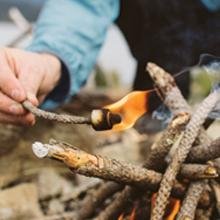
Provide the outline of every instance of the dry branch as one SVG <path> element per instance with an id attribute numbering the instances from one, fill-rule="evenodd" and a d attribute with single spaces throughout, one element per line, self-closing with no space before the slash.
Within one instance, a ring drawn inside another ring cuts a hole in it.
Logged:
<path id="1" fill-rule="evenodd" d="M 174 182 L 176 176 L 179 170 L 181 165 L 186 158 L 189 152 L 192 145 L 195 140 L 202 125 L 210 112 L 216 104 L 220 97 L 219 95 L 219 91 L 215 91 L 209 95 L 201 104 L 193 115 L 187 126 L 183 136 L 180 142 L 180 144 L 175 153 L 173 158 L 164 175 L 161 182 L 160 187 L 152 213 L 152 220 L 159 220 L 163 217 L 168 201 Z"/>
<path id="2" fill-rule="evenodd" d="M 162 176 L 160 173 L 142 168 L 138 166 L 123 162 L 114 159 L 110 159 L 96 155 L 92 155 L 72 146 L 62 143 L 43 144 L 39 143 L 35 143 L 33 146 L 33 150 L 35 154 L 39 157 L 50 157 L 61 161 L 64 163 L 73 171 L 86 176 L 91 176 L 101 178 L 107 180 L 111 180 L 120 183 L 133 185 L 140 186 L 145 186 L 145 185 L 153 187 L 160 182 Z M 44 151 L 45 154 L 40 154 Z"/>
<path id="3" fill-rule="evenodd" d="M 78 124 L 91 124 L 91 122 L 89 118 L 82 117 L 78 116 L 68 115 L 59 114 L 45 111 L 38 108 L 33 105 L 28 101 L 24 101 L 23 104 L 24 107 L 33 114 L 38 117 L 40 117 L 49 120 L 65 123 Z"/>
<path id="4" fill-rule="evenodd" d="M 155 64 L 153 63 L 148 63 L 146 68 L 154 82 L 155 82 L 157 88 L 162 97 L 164 97 L 164 102 L 167 107 L 171 110 L 174 115 L 177 115 L 182 112 L 186 112 L 190 113 L 191 111 L 190 107 L 182 95 L 179 89 L 176 84 L 174 79 L 171 75 L 161 68 Z"/>
<path id="5" fill-rule="evenodd" d="M 167 128 L 162 135 L 162 137 L 152 146 L 152 150 L 151 151 L 146 157 L 146 159 L 144 163 L 144 167 L 155 170 L 160 171 L 166 166 L 166 163 L 164 159 L 172 146 L 179 137 L 184 128 L 188 121 L 190 116 L 188 113 L 179 113 L 170 123 Z"/>
<path id="6" fill-rule="evenodd" d="M 153 63 L 148 63 L 146 68 L 154 82 L 158 90 L 162 97 L 164 97 L 164 101 L 165 105 L 169 108 L 174 115 L 176 115 L 182 112 L 186 112 L 190 114 L 191 113 L 191 109 L 190 107 L 184 98 L 181 92 L 177 86 L 173 77 L 173 76 L 160 67 Z M 199 142 L 202 143 L 209 143 L 210 139 L 205 132 L 203 128 L 201 128 L 199 135 Z"/>
<path id="7" fill-rule="evenodd" d="M 95 218 L 95 220 L 108 220 L 117 219 L 118 216 L 122 213 L 124 208 L 128 205 L 129 202 L 131 205 L 136 197 L 140 196 L 140 191 L 135 188 L 134 188 L 127 186 L 126 186 L 124 190 L 120 193 L 118 193 L 116 197 L 112 203 Z"/>
<path id="8" fill-rule="evenodd" d="M 218 182 L 214 181 L 212 181 L 211 184 L 212 187 L 215 195 L 216 202 L 216 206 L 219 216 L 220 214 L 220 186 Z"/>
<path id="9" fill-rule="evenodd" d="M 202 193 L 206 182 L 204 179 L 203 181 L 199 181 L 191 183 L 187 192 L 181 208 L 179 213 L 177 216 L 177 220 L 184 220 L 188 219 L 189 220 L 193 220 L 195 216 L 195 211 Z"/>
<path id="10" fill-rule="evenodd" d="M 218 173 L 216 168 L 212 165 L 193 164 L 183 164 L 181 168 L 179 176 L 185 177 L 191 180 L 205 179 L 213 177 L 218 177 Z"/>
<path id="11" fill-rule="evenodd" d="M 80 116 L 71 115 L 54 113 L 55 112 L 49 112 L 38 108 L 28 101 L 24 101 L 23 104 L 24 108 L 26 109 L 36 116 L 44 119 L 63 123 L 76 124 L 88 124 L 92 126 L 95 130 L 99 131 L 108 130 L 112 129 L 114 125 L 120 123 L 122 119 L 120 115 L 118 114 L 111 113 L 110 110 L 104 108 L 102 109 L 96 109 L 92 111 L 90 116 L 89 118 Z"/>
<path id="12" fill-rule="evenodd" d="M 189 154 L 187 158 L 187 161 L 192 162 L 201 162 L 201 163 L 205 162 L 209 160 L 212 160 L 216 158 L 220 157 L 220 138 L 217 138 L 217 139 L 213 141 L 209 144 L 199 145 L 201 146 L 196 146 L 191 149 Z"/>
<path id="13" fill-rule="evenodd" d="M 117 182 L 121 184 L 126 184 L 134 186 L 144 187 L 148 187 L 152 189 L 156 189 L 162 178 L 162 174 L 139 166 L 100 156 L 94 155 L 89 154 L 75 147 L 62 143 L 54 143 L 45 145 L 38 143 L 33 144 L 33 149 L 35 154 L 39 157 L 50 157 L 61 161 L 67 165 L 71 170 L 80 174 L 87 176 L 97 177 L 105 180 L 109 180 Z M 217 177 L 217 172 L 214 167 L 211 167 L 211 165 L 183 165 L 183 169 L 184 177 L 189 179 L 197 177 L 200 178 L 213 178 Z M 192 173 L 197 174 L 192 177 Z M 44 154 L 41 153 L 44 151 Z"/>
<path id="14" fill-rule="evenodd" d="M 124 186 L 116 183 L 114 182 L 112 182 L 108 181 L 110 182 L 103 182 L 103 184 L 96 190 L 94 190 L 87 195 L 82 202 L 81 207 L 81 208 L 77 213 L 77 217 L 74 219 L 78 220 L 77 219 L 81 220 L 82 219 L 86 219 L 92 216 L 96 209 L 98 207 L 108 198 L 112 196 L 117 192 L 122 189 L 123 189 Z"/>

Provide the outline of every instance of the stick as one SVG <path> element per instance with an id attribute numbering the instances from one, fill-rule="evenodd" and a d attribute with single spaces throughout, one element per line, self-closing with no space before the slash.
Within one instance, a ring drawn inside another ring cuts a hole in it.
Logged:
<path id="1" fill-rule="evenodd" d="M 202 193 L 206 182 L 204 179 L 203 181 L 199 181 L 191 183 L 187 192 L 181 208 L 179 213 L 177 216 L 177 220 L 193 220 L 195 216 L 195 211 Z"/>
<path id="2" fill-rule="evenodd" d="M 67 165 L 71 170 L 80 174 L 87 176 L 97 177 L 105 180 L 109 180 L 114 181 L 119 183 L 142 187 L 148 187 L 154 189 L 157 187 L 161 180 L 162 176 L 160 173 L 135 165 L 108 158 L 89 154 L 79 149 L 63 143 L 43 144 L 39 143 L 35 143 L 33 146 L 33 150 L 36 156 L 41 157 L 48 157 L 56 159 L 61 161 Z M 183 168 L 184 177 L 187 178 L 213 178 L 217 177 L 217 172 L 214 167 L 211 167 L 211 165 L 184 165 Z M 192 172 L 196 174 L 195 176 L 192 176 Z"/>
<path id="3" fill-rule="evenodd" d="M 220 214 L 220 187 L 219 183 L 215 181 L 211 181 L 211 185 L 213 189 L 216 201 L 216 206 L 219 216 Z"/>
<path id="4" fill-rule="evenodd" d="M 122 119 L 120 115 L 118 114 L 111 113 L 110 110 L 104 108 L 102 109 L 96 109 L 91 112 L 91 116 L 89 118 L 71 115 L 52 113 L 54 112 L 49 112 L 42 110 L 38 108 L 33 105 L 28 101 L 24 101 L 23 104 L 24 108 L 25 108 L 33 114 L 38 117 L 40 117 L 48 120 L 55 121 L 63 123 L 78 124 L 87 124 L 92 125 L 93 128 L 98 131 L 108 130 L 112 129 L 114 125 L 120 123 Z"/>
<path id="5" fill-rule="evenodd" d="M 117 160 L 99 156 L 89 154 L 81 150 L 70 145 L 67 145 L 63 143 L 53 143 L 51 144 L 45 144 L 37 143 L 33 144 L 33 150 L 36 156 L 41 157 L 39 158 L 48 157 L 53 158 L 63 162 L 73 171 L 86 176 L 91 176 L 101 178 L 107 180 L 111 180 L 120 183 L 141 186 L 145 185 L 154 187 L 160 182 L 162 175 L 154 171 L 148 170 L 132 164 L 121 162 Z"/>
<path id="6" fill-rule="evenodd" d="M 173 77 L 168 73 L 160 67 L 153 63 L 148 63 L 146 69 L 155 83 L 158 90 L 164 99 L 165 106 L 166 104 L 175 116 L 181 112 L 186 112 L 191 113 L 191 111 L 190 107 L 184 98 L 177 86 Z"/>
<path id="7" fill-rule="evenodd" d="M 59 114 L 51 112 L 48 112 L 40 109 L 31 104 L 29 101 L 24 101 L 23 104 L 24 107 L 33 114 L 38 117 L 40 117 L 49 120 L 65 123 L 76 124 L 91 124 L 91 122 L 89 118 L 82 117 L 78 116 L 69 115 Z"/>
<path id="8" fill-rule="evenodd" d="M 172 146 L 179 137 L 185 126 L 189 120 L 190 115 L 187 113 L 180 113 L 175 117 L 173 119 L 168 126 L 168 127 L 164 133 L 163 133 L 161 138 L 152 146 L 152 149 L 149 154 L 148 154 L 144 163 L 144 167 L 158 171 L 161 171 L 166 165 L 166 163 L 164 159 Z"/>
<path id="9" fill-rule="evenodd" d="M 184 98 L 181 92 L 177 86 L 173 77 L 173 76 L 160 67 L 153 63 L 148 63 L 146 68 L 149 73 L 151 77 L 154 81 L 158 90 L 164 98 L 164 102 L 166 106 L 170 109 L 173 114 L 176 115 L 182 112 L 186 112 L 191 113 L 191 109 L 190 107 Z M 209 143 L 210 139 L 207 135 L 203 129 L 201 129 L 201 131 L 199 135 L 200 142 L 203 143 Z"/>
<path id="10" fill-rule="evenodd" d="M 102 181 L 99 179 L 95 179 L 91 182 L 88 182 L 78 186 L 75 188 L 74 188 L 72 192 L 64 197 L 63 195 L 62 198 L 62 202 L 68 202 L 70 200 L 76 200 L 81 194 L 85 193 L 90 190 L 90 189 L 95 188 L 101 185 Z"/>
<path id="11" fill-rule="evenodd" d="M 115 183 L 116 182 L 112 182 L 108 181 L 110 182 L 105 182 L 96 190 L 94 190 L 86 196 L 81 205 L 81 208 L 78 213 L 77 211 L 77 217 L 74 219 L 79 219 L 79 220 L 83 219 L 87 219 L 92 216 L 96 209 L 96 208 L 101 206 L 102 204 L 106 199 L 107 198 L 112 196 L 117 192 L 121 190 L 125 186 Z"/>
<path id="12" fill-rule="evenodd" d="M 202 103 L 193 115 L 187 126 L 179 146 L 176 151 L 173 158 L 164 175 L 161 182 L 159 191 L 156 200 L 155 205 L 152 211 L 152 220 L 159 220 L 163 217 L 169 198 L 174 181 L 182 163 L 186 158 L 189 152 L 192 145 L 195 140 L 202 125 L 207 117 L 209 113 L 213 108 L 219 99 L 219 91 L 215 91 L 209 95 Z"/>
<path id="13" fill-rule="evenodd" d="M 122 192 L 118 194 L 113 202 L 104 210 L 94 219 L 97 220 L 108 220 L 117 219 L 117 218 L 123 211 L 125 207 L 125 205 L 132 204 L 135 198 L 136 198 L 140 195 L 140 191 L 137 190 L 137 189 L 126 186 L 126 187 Z"/>
<path id="14" fill-rule="evenodd" d="M 218 177 L 218 173 L 216 168 L 212 165 L 194 164 L 183 164 L 181 168 L 179 176 L 181 177 L 187 178 L 191 180 L 207 179 L 208 178 L 214 177 Z"/>
<path id="15" fill-rule="evenodd" d="M 190 151 L 189 156 L 188 154 L 187 161 L 190 162 L 197 162 L 201 163 L 205 162 L 209 160 L 212 160 L 216 158 L 220 157 L 220 138 L 217 138 L 217 139 L 213 141 L 209 144 L 202 145 L 193 147 Z"/>

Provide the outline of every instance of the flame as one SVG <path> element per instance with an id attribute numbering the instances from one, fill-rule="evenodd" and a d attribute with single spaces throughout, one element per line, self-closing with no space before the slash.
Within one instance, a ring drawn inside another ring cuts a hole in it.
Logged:
<path id="1" fill-rule="evenodd" d="M 135 220 L 136 211 L 136 207 L 135 206 L 132 210 L 131 214 L 129 218 L 129 220 Z"/>
<path id="2" fill-rule="evenodd" d="M 166 217 L 165 220 L 175 220 L 175 218 L 180 209 L 180 200 L 176 199 L 171 197 L 168 205 L 166 211 L 166 215 L 165 213 Z M 151 207 L 153 207 L 155 203 L 156 199 L 157 193 L 154 193 L 151 198 L 151 205 L 152 203 Z"/>
<path id="3" fill-rule="evenodd" d="M 180 200 L 172 198 L 171 199 L 170 204 L 168 204 L 172 207 L 169 207 L 171 210 L 170 214 L 166 217 L 166 220 L 174 220 L 176 216 L 180 209 Z"/>
<path id="4" fill-rule="evenodd" d="M 112 130 L 116 131 L 120 131 L 126 129 L 127 129 L 133 126 L 137 120 L 139 118 L 146 112 L 148 111 L 148 105 L 149 93 L 150 93 L 155 90 L 149 90 L 145 91 L 134 91 L 130 93 L 117 102 L 110 105 L 105 106 L 105 110 L 106 109 L 110 110 L 110 112 L 121 115 L 122 120 L 119 124 L 115 124 L 112 129 Z"/>
<path id="5" fill-rule="evenodd" d="M 135 220 L 136 211 L 136 207 L 135 206 L 132 210 L 131 214 L 130 215 L 129 220 Z M 123 220 L 124 218 L 124 214 L 122 213 L 118 218 L 118 220 Z"/>
<path id="6" fill-rule="evenodd" d="M 118 220 L 123 220 L 124 218 L 124 214 L 122 213 L 118 218 Z"/>

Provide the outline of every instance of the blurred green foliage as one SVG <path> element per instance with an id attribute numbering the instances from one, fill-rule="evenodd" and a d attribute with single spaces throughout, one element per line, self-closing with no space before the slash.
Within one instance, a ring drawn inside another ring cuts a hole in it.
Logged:
<path id="1" fill-rule="evenodd" d="M 120 82 L 119 75 L 116 71 L 112 71 L 108 72 L 104 71 L 101 67 L 97 65 L 95 69 L 95 79 L 94 77 L 96 87 L 103 88 L 113 88 L 118 87 L 120 86 Z"/>

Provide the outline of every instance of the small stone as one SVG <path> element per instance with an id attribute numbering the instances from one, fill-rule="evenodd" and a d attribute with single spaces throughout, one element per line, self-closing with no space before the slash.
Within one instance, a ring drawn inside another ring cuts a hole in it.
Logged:
<path id="1" fill-rule="evenodd" d="M 50 215 L 58 214 L 63 213 L 65 208 L 64 205 L 65 204 L 62 204 L 60 200 L 56 199 L 52 199 L 49 203 L 47 214 Z"/>
<path id="2" fill-rule="evenodd" d="M 33 184 L 31 183 L 25 183 L 14 187 L 0 191 L 0 219 L 8 220 L 15 219 L 20 219 L 25 220 L 36 219 L 34 218 L 40 219 L 43 215 L 40 209 L 38 201 L 37 187 Z"/>
<path id="3" fill-rule="evenodd" d="M 55 197 L 56 196 L 61 194 L 63 189 L 62 190 L 63 184 L 63 179 L 54 169 L 50 168 L 45 168 L 43 169 L 42 169 L 38 176 L 37 183 L 38 190 L 39 194 L 39 196 L 41 200 Z"/>

